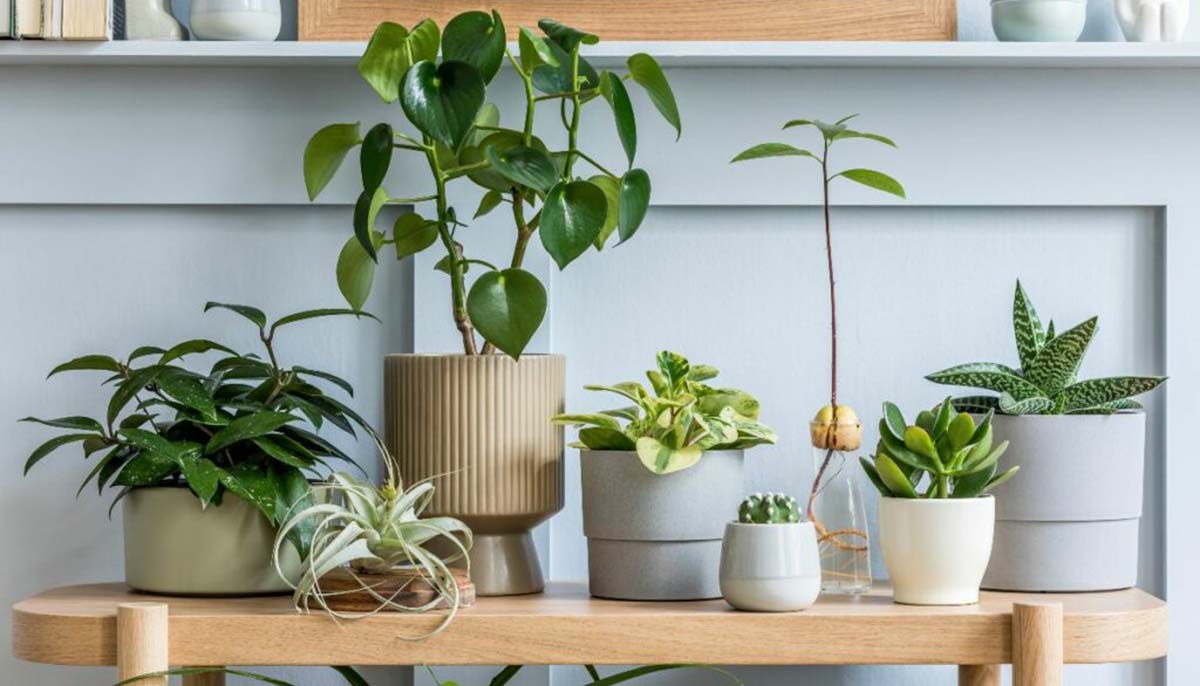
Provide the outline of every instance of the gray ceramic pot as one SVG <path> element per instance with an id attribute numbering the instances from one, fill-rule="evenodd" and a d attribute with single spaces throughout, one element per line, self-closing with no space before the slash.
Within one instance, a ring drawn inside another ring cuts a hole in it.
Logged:
<path id="1" fill-rule="evenodd" d="M 588 541 L 589 588 L 593 596 L 633 600 L 680 600 L 720 598 L 719 571 L 722 538 L 725 525 L 743 497 L 743 451 L 709 451 L 691 468 L 665 475 L 657 475 L 644 467 L 634 452 L 581 450 L 583 525 Z"/>
<path id="2" fill-rule="evenodd" d="M 1010 440 L 1010 448 L 1001 460 L 1000 470 L 1017 463 L 1021 468 L 1016 477 L 996 489 L 996 524 L 993 553 L 982 585 L 986 589 L 1020 591 L 1096 591 L 1131 587 L 1137 583 L 1139 521 L 1142 509 L 1145 433 L 1144 413 L 1124 413 L 1115 415 L 997 416 L 993 419 L 996 440 Z"/>
<path id="3" fill-rule="evenodd" d="M 221 505 L 202 508 L 198 499 L 185 487 L 150 487 L 132 489 L 123 500 L 125 567 L 126 583 L 136 590 L 160 594 L 226 596 L 290 592 L 290 586 L 278 576 L 271 560 L 275 530 L 258 510 L 226 490 Z M 282 550 L 281 567 L 294 579 L 299 577 L 300 562 L 293 546 L 285 545 Z"/>

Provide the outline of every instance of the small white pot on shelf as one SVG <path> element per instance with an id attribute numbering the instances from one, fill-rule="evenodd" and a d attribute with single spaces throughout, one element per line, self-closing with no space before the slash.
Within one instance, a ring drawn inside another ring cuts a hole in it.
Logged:
<path id="1" fill-rule="evenodd" d="M 999 41 L 1043 42 L 1076 42 L 1083 31 L 1086 22 L 1087 10 L 1087 0 L 991 0 L 991 10 L 993 30 Z"/>
<path id="2" fill-rule="evenodd" d="M 977 498 L 939 499 L 881 498 L 879 506 L 879 538 L 885 564 L 893 585 L 893 598 L 896 603 L 918 605 L 966 605 L 978 602 L 980 586 L 991 555 L 995 517 L 995 499 L 989 495 Z"/>
<path id="3" fill-rule="evenodd" d="M 729 604 L 740 610 L 767 612 L 788 612 L 806 609 L 816 601 L 821 589 L 821 568 L 815 528 L 811 522 L 765 524 L 730 522 L 726 524 L 722 545 L 719 581 L 722 595 Z"/>

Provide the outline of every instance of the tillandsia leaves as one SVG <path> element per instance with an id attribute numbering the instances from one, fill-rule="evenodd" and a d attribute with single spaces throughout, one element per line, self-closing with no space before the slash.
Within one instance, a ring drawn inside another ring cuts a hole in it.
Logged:
<path id="1" fill-rule="evenodd" d="M 592 414 L 562 414 L 553 418 L 556 423 L 582 427 L 575 447 L 597 450 L 636 451 L 643 465 L 652 472 L 666 474 L 688 468 L 700 460 L 704 451 L 742 449 L 776 442 L 776 434 L 759 420 L 759 402 L 752 396 L 742 390 L 712 387 L 704 382 L 717 377 L 717 369 L 707 365 L 691 365 L 687 359 L 677 353 L 662 350 L 657 357 L 657 368 L 646 373 L 651 389 L 638 382 L 622 382 L 610 386 L 590 385 L 585 389 L 616 393 L 634 404 Z"/>
<path id="2" fill-rule="evenodd" d="M 337 285 L 350 306 L 360 310 L 370 298 L 380 252 L 392 245 L 399 260 L 436 246 L 445 253 L 435 264 L 451 281 L 451 313 L 467 354 L 499 350 L 515 358 L 523 352 L 544 318 L 544 291 L 523 265 L 528 246 L 539 242 L 561 270 L 592 248 L 602 250 L 615 232 L 624 243 L 643 225 L 651 201 L 651 180 L 646 171 L 635 167 L 639 130 L 627 80 L 637 84 L 678 135 L 682 127 L 678 104 L 664 72 L 651 55 L 638 53 L 628 60 L 626 74 L 596 70 L 579 51 L 600 38 L 548 18 L 532 28 L 507 29 L 498 12 L 469 11 L 452 18 L 442 30 L 428 19 L 409 29 L 386 21 L 376 29 L 359 64 L 359 72 L 386 103 L 399 102 L 407 126 L 386 122 L 373 125 L 364 136 L 360 123 L 333 124 L 318 131 L 309 142 L 304 155 L 305 185 L 311 200 L 322 193 L 349 152 L 358 146 L 361 188 L 351 220 L 353 235 L 343 246 L 336 265 Z M 515 230 L 512 260 L 499 267 L 471 256 L 460 233 L 469 229 L 449 201 L 449 186 L 465 178 L 484 190 L 473 218 L 487 217 L 508 204 Z M 627 165 L 614 172 L 587 152 L 581 133 L 581 109 L 593 101 L 603 101 L 611 113 Z M 422 156 L 433 188 L 418 197 L 396 197 L 387 191 L 387 173 L 403 164 L 392 157 L 410 152 Z M 505 127 L 498 108 L 488 101 L 488 89 L 507 58 L 525 92 L 524 112 Z M 397 220 L 391 232 L 375 224 L 385 206 L 431 203 L 434 209 Z M 565 129 L 565 148 L 551 149 L 534 132 L 542 110 Z M 516 35 L 516 55 L 507 49 L 506 38 Z M 478 282 L 468 284 L 468 270 Z"/>
<path id="3" fill-rule="evenodd" d="M 57 366 L 50 376 L 66 371 L 104 371 L 112 391 L 103 420 L 77 416 L 43 419 L 28 417 L 23 420 L 70 431 L 38 446 L 26 460 L 26 472 L 54 451 L 68 445 L 81 444 L 85 458 L 94 462 L 77 493 L 94 482 L 100 494 L 107 488 L 120 488 L 114 505 L 130 488 L 148 486 L 189 487 L 203 506 L 220 505 L 227 491 L 254 505 L 273 525 L 279 525 L 281 511 L 310 499 L 308 479 L 318 477 L 330 460 L 353 462 L 348 455 L 317 433 L 326 423 L 354 437 L 358 429 L 373 435 L 374 431 L 354 410 L 310 381 L 317 378 L 352 396 L 352 385 L 329 372 L 280 365 L 275 354 L 275 335 L 281 327 L 316 318 L 343 315 L 371 317 L 362 311 L 334 308 L 301 311 L 270 322 L 263 310 L 245 305 L 209 302 L 204 310 L 223 309 L 237 314 L 255 326 L 267 359 L 251 354 L 243 355 L 209 339 L 192 339 L 167 348 L 141 346 L 122 361 L 106 355 L 88 355 Z M 220 354 L 204 374 L 182 364 L 200 354 Z M 290 540 L 300 551 L 306 551 L 311 538 L 298 529 Z"/>
<path id="4" fill-rule="evenodd" d="M 1153 390 L 1167 378 L 1159 376 L 1123 376 L 1077 381 L 1076 376 L 1084 356 L 1097 328 L 1097 318 L 1093 317 L 1062 333 L 1056 333 L 1053 320 L 1044 328 L 1031 300 L 1019 280 L 1016 285 L 1012 312 L 1014 336 L 1021 367 L 1016 369 L 997 363 L 971 363 L 959 365 L 930 374 L 926 378 L 936 383 L 984 389 L 996 392 L 996 396 L 974 395 L 955 398 L 954 403 L 959 410 L 977 413 L 992 410 L 1011 415 L 1034 414 L 1105 414 L 1142 409 L 1131 397 Z"/>
<path id="5" fill-rule="evenodd" d="M 992 415 L 989 411 L 977 425 L 972 415 L 954 410 L 953 399 L 949 397 L 931 410 L 922 412 L 914 424 L 909 426 L 898 406 L 885 401 L 879 426 L 880 438 L 873 458 L 860 458 L 861 465 L 871 481 L 884 497 L 909 498 L 970 498 L 982 495 L 1011 478 L 1020 468 L 1014 465 L 1000 473 L 997 463 L 1008 447 L 1007 441 L 993 446 Z"/>

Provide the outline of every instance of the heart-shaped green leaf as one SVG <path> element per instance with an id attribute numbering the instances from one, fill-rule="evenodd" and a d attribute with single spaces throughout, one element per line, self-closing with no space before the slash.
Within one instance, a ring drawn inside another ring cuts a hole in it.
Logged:
<path id="1" fill-rule="evenodd" d="M 599 42 L 598 36 L 585 32 L 551 19 L 543 19 L 538 22 L 539 28 L 545 33 L 548 38 L 569 54 L 580 44 L 594 45 Z"/>
<path id="2" fill-rule="evenodd" d="M 603 191 L 595 185 L 586 181 L 578 180 L 570 182 L 560 182 L 550 189 L 545 199 L 539 233 L 544 247 L 561 269 L 584 253 L 598 237 L 605 223 L 607 212 L 607 200 Z"/>
<path id="3" fill-rule="evenodd" d="M 476 219 L 489 213 L 502 203 L 504 196 L 500 191 L 493 190 L 489 190 L 481 199 L 477 209 L 473 216 Z"/>
<path id="4" fill-rule="evenodd" d="M 540 91 L 547 94 L 569 93 L 575 89 L 572 80 L 572 56 L 558 44 L 550 40 L 546 44 L 554 58 L 556 64 L 548 64 L 538 67 L 533 71 L 532 78 L 533 85 Z M 596 88 L 599 83 L 599 74 L 586 59 L 579 57 L 579 66 L 580 88 L 585 89 Z"/>
<path id="5" fill-rule="evenodd" d="M 522 132 L 510 130 L 492 132 L 476 145 L 464 148 L 460 156 L 460 164 L 465 165 L 475 165 L 486 160 L 485 150 L 495 148 L 498 153 L 524 144 L 524 136 Z M 489 166 L 470 173 L 469 178 L 478 185 L 484 188 L 505 192 L 511 189 L 514 183 Z M 546 154 L 545 144 L 535 136 L 531 141 L 531 146 Z"/>
<path id="6" fill-rule="evenodd" d="M 464 62 L 477 68 L 486 83 L 490 83 L 500 68 L 505 54 L 506 34 L 503 22 L 499 14 L 493 10 L 490 14 L 480 11 L 470 11 L 459 14 L 448 22 L 444 29 L 442 39 L 442 50 L 443 60 Z"/>
<path id="7" fill-rule="evenodd" d="M 696 446 L 691 446 L 674 449 L 651 437 L 643 436 L 637 440 L 636 446 L 638 457 L 646 468 L 658 474 L 666 474 L 682 470 L 692 466 L 698 462 L 702 456 L 702 450 Z"/>
<path id="8" fill-rule="evenodd" d="M 364 249 L 356 236 L 352 236 L 346 242 L 341 250 L 337 261 L 336 274 L 339 290 L 349 305 L 355 309 L 362 309 L 371 291 L 375 269 L 375 262 Z M 377 251 L 385 237 L 382 232 L 372 231 L 373 245 Z"/>
<path id="9" fill-rule="evenodd" d="M 846 178 L 868 187 L 895 195 L 901 198 L 906 198 L 905 189 L 897 180 L 881 172 L 867 169 L 851 169 L 842 172 L 838 175 Z"/>
<path id="10" fill-rule="evenodd" d="M 579 440 L 590 450 L 622 450 L 627 451 L 636 449 L 636 443 L 621 431 L 611 428 L 597 427 L 589 427 L 579 430 Z"/>
<path id="11" fill-rule="evenodd" d="M 360 150 L 360 165 L 364 192 L 373 193 L 382 183 L 390 165 L 393 142 L 393 129 L 388 123 L 379 123 L 370 130 L 363 139 L 362 146 Z"/>
<path id="12" fill-rule="evenodd" d="M 450 61 L 437 65 L 427 60 L 416 63 L 405 76 L 401 90 L 401 103 L 408 119 L 425 135 L 455 150 L 471 128 L 477 113 L 484 104 L 486 86 L 478 69 L 464 62 Z"/>
<path id="13" fill-rule="evenodd" d="M 355 235 L 362 246 L 372 260 L 377 260 L 377 253 L 371 237 L 372 233 L 375 229 L 375 220 L 380 209 L 389 198 L 382 188 L 377 188 L 372 192 L 364 191 L 359 197 L 356 203 L 353 219 Z"/>
<path id="14" fill-rule="evenodd" d="M 481 335 L 500 350 L 517 360 L 540 325 L 545 314 L 547 302 L 545 289 L 535 276 L 523 270 L 514 268 L 498 271 L 490 271 L 480 276 L 471 287 L 467 301 L 468 311 L 472 322 Z"/>
<path id="15" fill-rule="evenodd" d="M 630 239 L 640 226 L 648 210 L 651 190 L 651 183 L 648 175 L 643 169 L 631 169 L 622 178 L 620 190 L 618 232 L 622 243 Z"/>
<path id="16" fill-rule="evenodd" d="M 358 122 L 351 124 L 333 124 L 322 128 L 313 135 L 307 144 L 304 152 L 303 169 L 306 188 L 310 200 L 314 200 L 333 177 L 349 150 L 361 142 Z"/>
<path id="17" fill-rule="evenodd" d="M 558 61 L 545 39 L 532 33 L 529 29 L 522 27 L 519 31 L 518 45 L 521 68 L 526 74 L 530 74 L 536 68 L 544 64 L 558 66 Z"/>
<path id="18" fill-rule="evenodd" d="M 638 53 L 630 57 L 627 62 L 629 72 L 633 79 L 645 89 L 652 102 L 665 119 L 677 130 L 677 140 L 681 134 L 681 118 L 673 92 L 661 68 L 655 59 L 646 53 Z"/>
<path id="19" fill-rule="evenodd" d="M 484 148 L 486 157 L 496 171 L 515 184 L 532 188 L 544 194 L 558 181 L 558 172 L 553 162 L 545 152 L 521 144 L 501 150 L 491 147 Z"/>
<path id="20" fill-rule="evenodd" d="M 401 25 L 391 22 L 384 22 L 377 27 L 358 65 L 358 69 L 363 78 L 371 85 L 385 102 L 394 102 L 399 96 L 400 85 L 407 71 L 416 61 L 437 59 L 440 40 L 440 33 L 436 24 L 427 19 L 415 26 L 411 33 Z"/>
<path id="21" fill-rule="evenodd" d="M 636 152 L 637 140 L 636 121 L 631 101 L 622 80 L 616 75 L 606 71 L 600 77 L 600 92 L 612 108 L 617 131 L 628 160 L 628 164 L 632 166 Z"/>
<path id="22" fill-rule="evenodd" d="M 609 237 L 617 227 L 619 213 L 620 181 L 607 175 L 596 175 L 587 180 L 598 187 L 604 192 L 607 202 L 607 212 L 605 222 L 599 234 L 593 244 L 597 250 L 602 250 Z"/>
<path id="23" fill-rule="evenodd" d="M 438 234 L 438 222 L 426 219 L 417 213 L 410 213 L 399 216 L 394 223 L 393 236 L 398 259 L 417 253 L 427 248 L 437 240 Z"/>

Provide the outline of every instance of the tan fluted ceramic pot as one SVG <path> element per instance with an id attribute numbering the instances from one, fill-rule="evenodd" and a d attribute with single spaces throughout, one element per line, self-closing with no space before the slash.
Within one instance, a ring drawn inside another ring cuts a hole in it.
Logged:
<path id="1" fill-rule="evenodd" d="M 440 355 L 400 354 L 385 357 L 385 439 L 406 484 L 435 477 L 436 492 L 426 514 L 460 517 L 476 535 L 470 558 L 472 579 L 479 595 L 507 595 L 540 592 L 545 584 L 530 531 L 563 507 L 563 429 L 550 420 L 564 409 L 566 359 L 560 355 L 524 355 L 518 362 L 505 355 Z"/>

